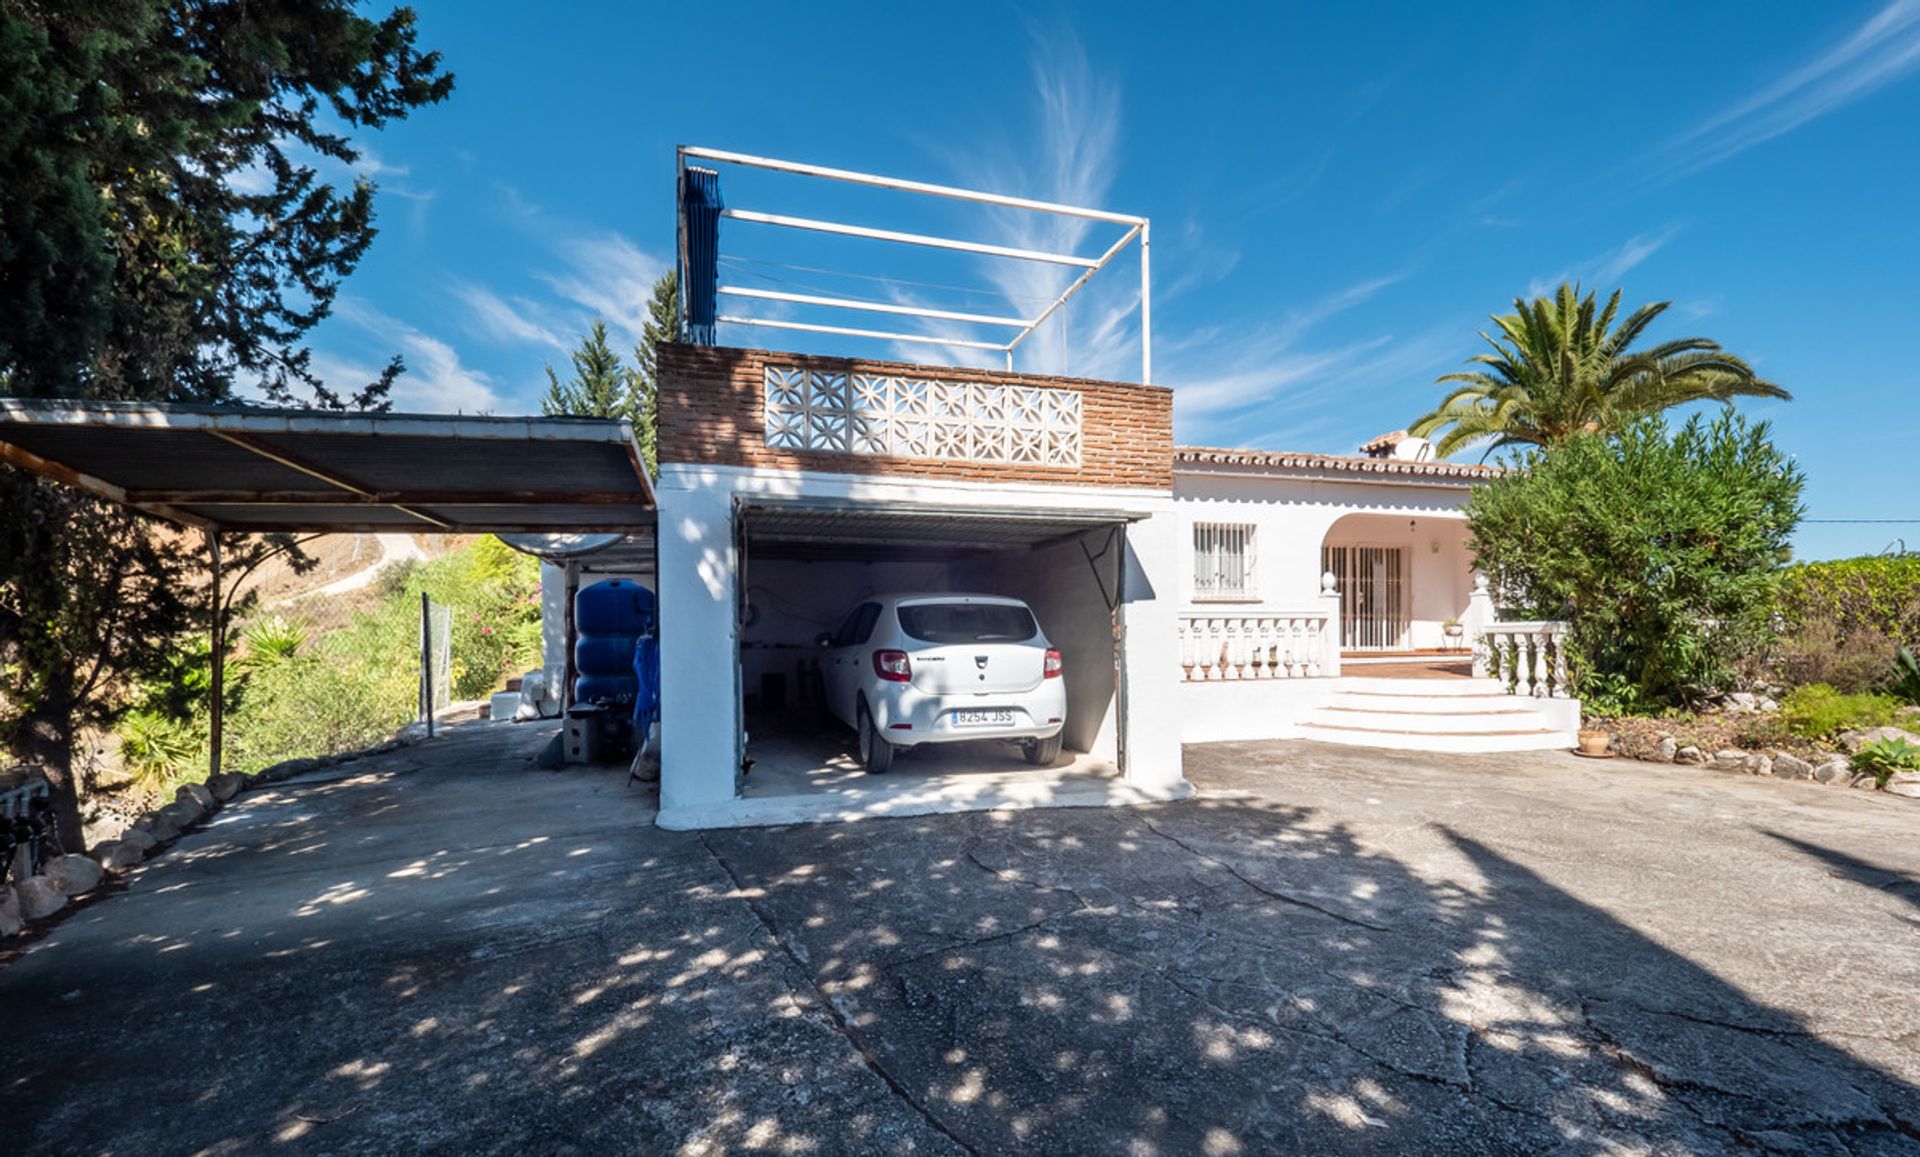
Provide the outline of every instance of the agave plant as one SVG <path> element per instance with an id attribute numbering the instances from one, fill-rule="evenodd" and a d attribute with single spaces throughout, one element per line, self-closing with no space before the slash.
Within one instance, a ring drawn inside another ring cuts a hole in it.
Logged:
<path id="1" fill-rule="evenodd" d="M 1920 770 L 1920 745 L 1912 744 L 1900 737 L 1887 737 L 1865 745 L 1853 756 L 1853 764 L 1856 769 L 1874 776 L 1877 784 L 1884 789 L 1895 772 Z"/>
<path id="2" fill-rule="evenodd" d="M 1749 396 L 1790 399 L 1787 389 L 1760 378 L 1749 364 L 1705 337 L 1681 338 L 1636 351 L 1630 348 L 1672 303 L 1660 302 L 1639 307 L 1617 324 L 1622 293 L 1616 289 L 1603 306 L 1576 284 L 1562 284 L 1553 296 L 1515 300 L 1513 314 L 1492 317 L 1500 336 L 1480 335 L 1494 350 L 1472 357 L 1468 364 L 1484 368 L 1443 375 L 1438 382 L 1457 386 L 1435 410 L 1408 426 L 1411 433 L 1427 438 L 1440 432 L 1435 451 L 1444 456 L 1468 444 L 1486 442 L 1488 451 L 1519 444 L 1549 447 L 1578 434 L 1616 431 L 1633 419 L 1691 402 Z"/>
<path id="3" fill-rule="evenodd" d="M 126 771 L 141 788 L 156 792 L 193 767 L 204 765 L 205 738 L 194 724 L 176 719 L 156 710 L 140 710 L 128 714 L 121 722 L 118 729 L 121 761 Z"/>
<path id="4" fill-rule="evenodd" d="M 244 633 L 245 652 L 243 657 L 236 661 L 236 665 L 246 670 L 263 670 L 291 661 L 297 657 L 307 641 L 305 627 L 275 615 L 249 623 Z"/>
<path id="5" fill-rule="evenodd" d="M 1888 681 L 1888 692 L 1910 704 L 1920 704 L 1920 661 L 1909 648 L 1902 646 L 1898 650 L 1893 671 Z"/>

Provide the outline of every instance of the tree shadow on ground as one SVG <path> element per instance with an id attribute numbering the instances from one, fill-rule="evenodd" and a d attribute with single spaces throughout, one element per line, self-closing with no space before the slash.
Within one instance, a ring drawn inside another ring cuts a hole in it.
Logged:
<path id="1" fill-rule="evenodd" d="M 367 777 L 311 789 L 194 838 L 174 870 L 1 973 L 0 1132 L 10 1151 L 276 1151 L 1095 1152 L 1102 1153 L 1751 1151 L 1913 1152 L 1920 1147 L 1914 1086 L 1836 1045 L 1484 845 L 1430 825 L 1425 854 L 1405 861 L 1369 850 L 1321 812 L 1249 801 L 1209 800 L 1130 809 L 1009 812 L 683 835 L 646 827 L 634 799 L 586 778 L 476 762 L 462 739 L 404 778 Z"/>
<path id="2" fill-rule="evenodd" d="M 1762 830 L 1762 834 L 1809 857 L 1827 864 L 1832 874 L 1851 880 L 1867 888 L 1893 897 L 1920 911 L 1920 877 L 1892 868 L 1888 868 L 1834 849 L 1803 841 L 1775 831 Z M 1902 917 L 1909 924 L 1920 929 L 1920 919 Z"/>
<path id="3" fill-rule="evenodd" d="M 901 823 L 881 834 L 849 828 L 708 836 L 766 922 L 835 1008 L 847 1031 L 928 1118 L 976 1151 L 1061 1150 L 1090 1152 L 1595 1151 L 1640 1147 L 1709 1152 L 1771 1147 L 1897 1152 L 1920 1147 L 1920 1094 L 1904 1080 L 1850 1054 L 1480 843 L 1433 829 L 1453 863 L 1442 878 L 1359 848 L 1345 830 L 1302 808 L 1210 801 L 1104 813 L 1021 813 Z"/>

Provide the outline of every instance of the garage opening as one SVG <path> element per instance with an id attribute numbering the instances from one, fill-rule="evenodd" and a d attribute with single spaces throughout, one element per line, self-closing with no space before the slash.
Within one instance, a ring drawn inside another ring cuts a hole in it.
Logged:
<path id="1" fill-rule="evenodd" d="M 1122 773 L 1120 654 L 1124 644 L 1116 628 L 1130 514 L 1096 510 L 998 510 L 763 501 L 739 509 L 739 676 L 745 738 L 743 797 L 898 791 L 908 788 L 1118 778 Z M 940 595 L 982 596 L 970 603 Z"/>

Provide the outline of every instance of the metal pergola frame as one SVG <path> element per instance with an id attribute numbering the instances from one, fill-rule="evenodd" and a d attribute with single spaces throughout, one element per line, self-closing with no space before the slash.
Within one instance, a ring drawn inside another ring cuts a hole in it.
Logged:
<path id="1" fill-rule="evenodd" d="M 715 288 L 718 296 L 749 301 L 768 301 L 1017 330 L 1003 341 L 949 337 L 803 322 L 739 313 L 719 313 L 714 320 L 730 324 L 911 343 L 1003 352 L 1008 372 L 1013 370 L 1014 351 L 1092 278 L 1137 239 L 1139 244 L 1140 278 L 1141 384 L 1151 384 L 1150 221 L 1145 217 L 694 146 L 678 148 L 679 188 L 683 188 L 689 159 L 779 172 L 1037 213 L 1071 217 L 1124 226 L 1124 233 L 1096 258 L 728 207 L 719 212 L 724 219 L 994 257 L 1079 268 L 1081 274 L 1044 308 L 1032 317 L 1001 316 L 721 284 Z M 682 291 L 686 293 L 687 271 L 682 268 Z"/>

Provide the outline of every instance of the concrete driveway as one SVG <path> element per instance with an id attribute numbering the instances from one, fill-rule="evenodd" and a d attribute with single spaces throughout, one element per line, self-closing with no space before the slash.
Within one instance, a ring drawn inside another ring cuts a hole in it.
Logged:
<path id="1" fill-rule="evenodd" d="M 1920 1152 L 1920 808 L 1854 791 L 1558 756 L 1397 756 L 1296 743 L 1189 748 L 1188 769 L 1204 798 L 1136 809 L 1031 811 L 685 835 L 650 828 L 647 796 L 613 772 L 538 773 L 527 762 L 547 731 L 475 724 L 325 783 L 289 784 L 244 800 L 0 972 L 0 1137 L 9 1151 L 1059 1152 Z"/>

